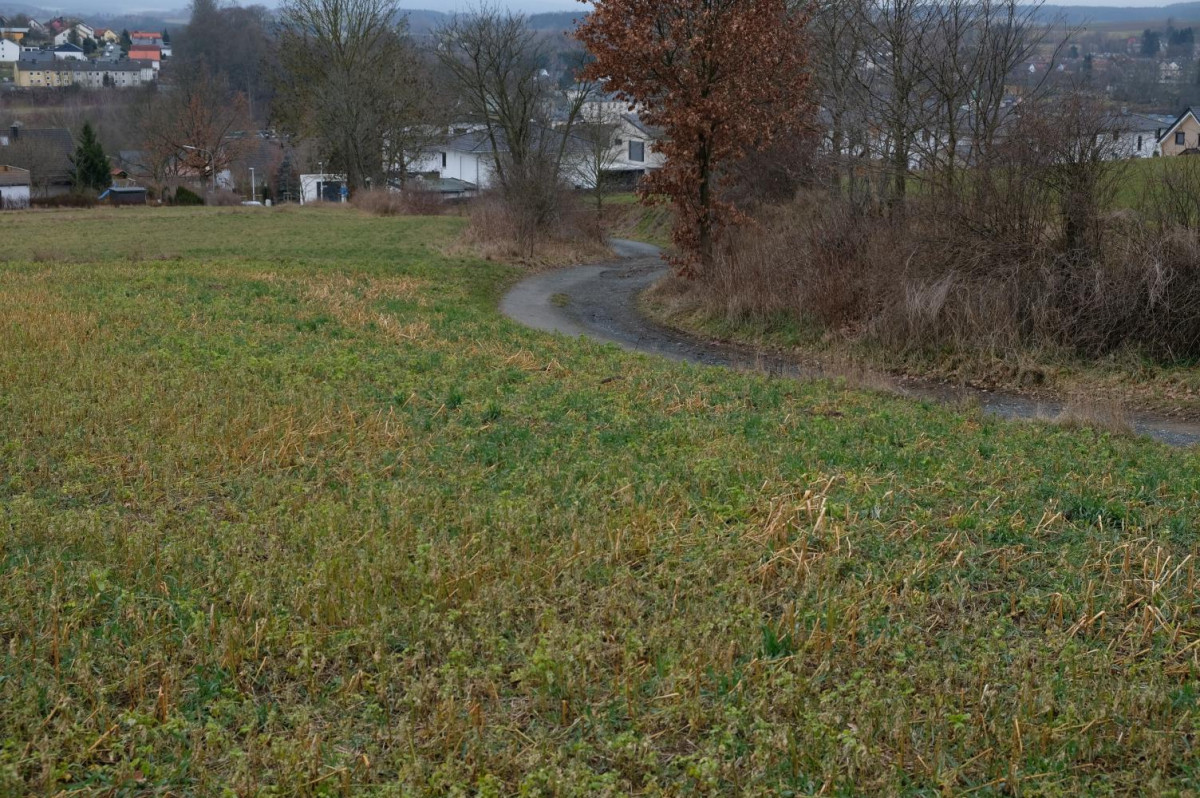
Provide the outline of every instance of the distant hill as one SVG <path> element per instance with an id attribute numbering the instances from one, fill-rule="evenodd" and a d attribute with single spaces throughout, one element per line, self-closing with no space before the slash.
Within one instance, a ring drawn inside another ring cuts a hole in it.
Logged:
<path id="1" fill-rule="evenodd" d="M 587 15 L 582 6 L 579 11 L 533 14 L 528 17 L 530 27 L 535 30 L 556 32 L 573 30 L 577 22 Z"/>
<path id="2" fill-rule="evenodd" d="M 1111 24 L 1128 23 L 1165 24 L 1168 19 L 1178 22 L 1200 22 L 1200 2 L 1189 2 L 1153 7 L 1120 7 L 1044 5 L 1039 13 L 1047 21 L 1060 18 L 1073 25 L 1088 24 Z"/>
<path id="3" fill-rule="evenodd" d="M 431 33 L 447 21 L 451 17 L 447 13 L 431 10 L 415 10 L 403 9 L 400 14 L 407 19 L 410 33 L 419 35 Z"/>
<path id="4" fill-rule="evenodd" d="M 581 11 L 543 13 L 528 15 L 530 28 L 542 32 L 555 32 L 572 30 L 575 26 L 576 21 L 585 15 L 581 6 Z M 423 9 L 417 10 L 403 9 L 401 14 L 407 18 L 410 32 L 417 35 L 430 33 L 448 21 L 452 15 L 444 12 Z"/>

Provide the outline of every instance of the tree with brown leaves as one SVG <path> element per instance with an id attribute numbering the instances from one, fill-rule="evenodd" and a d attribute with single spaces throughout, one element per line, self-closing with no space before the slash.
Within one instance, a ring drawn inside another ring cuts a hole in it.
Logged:
<path id="1" fill-rule="evenodd" d="M 638 106 L 643 120 L 664 130 L 664 139 L 655 146 L 667 157 L 664 168 L 647 176 L 639 190 L 643 203 L 660 194 L 669 198 L 677 211 L 673 239 L 680 252 L 675 261 L 681 275 L 695 278 L 710 269 L 720 234 L 728 225 L 744 220 L 742 214 L 722 196 L 721 185 L 729 167 L 749 153 L 769 145 L 777 136 L 802 132 L 810 106 L 806 95 L 809 81 L 804 34 L 806 13 L 794 10 L 786 0 L 595 0 L 593 14 L 580 25 L 576 35 L 596 59 L 583 73 L 586 79 L 606 81 L 607 88 Z"/>

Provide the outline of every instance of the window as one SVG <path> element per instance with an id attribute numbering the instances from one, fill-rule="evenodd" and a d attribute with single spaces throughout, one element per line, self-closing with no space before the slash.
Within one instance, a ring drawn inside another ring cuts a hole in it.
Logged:
<path id="1" fill-rule="evenodd" d="M 645 159 L 645 154 L 644 150 L 645 146 L 644 142 L 631 140 L 629 143 L 629 160 L 635 162 L 643 162 Z"/>
<path id="2" fill-rule="evenodd" d="M 448 160 L 446 152 L 441 152 L 441 165 L 444 170 L 447 166 L 447 160 Z"/>
<path id="3" fill-rule="evenodd" d="M 1183 132 L 1175 132 L 1175 144 L 1179 146 L 1185 145 L 1186 141 L 1186 134 Z"/>
<path id="4" fill-rule="evenodd" d="M 1143 136 L 1139 135 L 1137 139 L 1137 151 L 1141 151 L 1143 147 Z"/>

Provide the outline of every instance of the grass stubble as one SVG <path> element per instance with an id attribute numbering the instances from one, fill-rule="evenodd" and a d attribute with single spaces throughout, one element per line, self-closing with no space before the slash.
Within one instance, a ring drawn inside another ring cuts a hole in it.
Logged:
<path id="1" fill-rule="evenodd" d="M 1102 430 L 1004 422 L 825 381 L 805 383 L 668 363 L 592 343 L 529 332 L 498 316 L 494 302 L 517 270 L 443 252 L 463 224 L 457 219 L 373 218 L 351 210 L 195 210 L 0 214 L 9 259 L 0 272 L 0 793 L 376 794 L 653 794 L 1190 792 L 1197 788 L 1196 733 L 1200 636 L 1196 559 L 1197 455 Z M 53 232 L 56 257 L 34 258 L 35 243 Z"/>

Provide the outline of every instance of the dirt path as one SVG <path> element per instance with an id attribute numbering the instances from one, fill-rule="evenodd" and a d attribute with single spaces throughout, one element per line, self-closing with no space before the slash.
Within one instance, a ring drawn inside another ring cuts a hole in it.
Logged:
<path id="1" fill-rule="evenodd" d="M 777 354 L 726 343 L 711 341 L 654 323 L 639 313 L 637 297 L 667 272 L 655 246 L 620 240 L 611 242 L 618 259 L 606 263 L 568 268 L 534 275 L 516 284 L 500 302 L 503 314 L 537 330 L 609 341 L 629 350 L 658 355 L 672 359 L 802 379 L 846 376 L 839 372 L 802 365 Z M 857 372 L 854 376 L 903 396 L 947 403 L 977 401 L 987 413 L 1010 419 L 1052 419 L 1064 411 L 1063 403 L 913 379 L 898 380 L 889 374 Z M 1174 446 L 1200 444 L 1200 425 L 1144 414 L 1133 414 L 1128 419 L 1136 432 Z"/>

